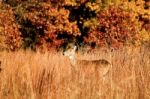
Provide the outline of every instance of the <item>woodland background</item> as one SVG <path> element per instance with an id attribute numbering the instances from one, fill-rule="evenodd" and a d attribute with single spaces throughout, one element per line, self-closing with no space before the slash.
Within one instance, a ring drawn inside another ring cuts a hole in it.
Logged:
<path id="1" fill-rule="evenodd" d="M 1 99 L 150 99 L 150 25 L 150 0 L 0 0 L 0 95 Z M 100 73 L 107 71 L 101 64 L 95 70 L 95 64 L 86 65 L 76 64 L 77 71 L 73 70 L 69 58 L 62 55 L 62 52 L 57 52 L 65 49 L 69 43 L 77 45 L 80 50 L 76 54 L 78 60 L 96 60 L 103 59 L 109 62 L 111 66 L 105 76 Z M 85 48 L 95 49 L 89 51 Z M 112 47 L 118 50 L 111 50 Z M 45 53 L 40 53 L 40 51 L 45 51 Z M 21 50 L 26 49 L 28 50 Z"/>
<path id="2" fill-rule="evenodd" d="M 142 44 L 149 43 L 150 39 L 150 0 L 2 0 L 0 3 L 0 50 L 9 50 L 13 51 L 24 48 L 22 49 L 42 50 L 46 50 L 50 51 L 54 49 L 54 50 L 58 50 L 66 46 L 68 43 L 73 42 L 77 45 L 81 47 L 87 46 L 92 48 L 104 46 L 119 48 L 125 45 L 131 45 L 138 46 Z"/>

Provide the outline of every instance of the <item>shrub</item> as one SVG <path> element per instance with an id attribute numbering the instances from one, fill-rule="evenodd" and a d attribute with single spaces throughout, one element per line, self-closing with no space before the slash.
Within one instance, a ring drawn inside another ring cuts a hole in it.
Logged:
<path id="1" fill-rule="evenodd" d="M 0 45 L 1 43 L 0 47 L 1 49 L 16 50 L 21 47 L 21 34 L 19 30 L 19 24 L 16 22 L 14 14 L 12 8 L 8 5 L 0 4 L 0 35 L 1 33 L 0 38 L 0 42 L 1 40 Z"/>
<path id="2" fill-rule="evenodd" d="M 59 47 L 66 42 L 67 42 L 72 39 L 73 39 L 77 36 L 80 35 L 80 32 L 76 24 L 76 22 L 70 22 L 69 19 L 69 11 L 63 8 L 52 7 L 51 3 L 46 3 L 42 2 L 38 3 L 39 2 L 34 2 L 31 4 L 32 3 L 28 3 L 23 6 L 22 6 L 25 11 L 20 11 L 24 13 L 22 15 L 19 11 L 19 10 L 16 9 L 16 11 L 18 11 L 17 15 L 19 18 L 21 26 L 21 30 L 24 42 L 25 47 L 33 46 L 31 47 L 33 48 L 34 46 L 42 49 L 45 48 L 48 50 L 52 48 L 54 48 L 54 49 Z"/>
<path id="3" fill-rule="evenodd" d="M 127 2 L 122 4 L 123 7 L 127 9 L 126 10 L 130 11 L 131 12 L 135 14 L 133 16 L 137 18 L 138 22 L 141 23 L 142 28 L 140 28 L 141 30 L 139 31 L 140 37 L 140 41 L 143 43 L 148 41 L 149 43 L 150 39 L 150 13 L 149 9 L 150 11 L 150 5 L 149 7 L 150 1 L 148 0 L 136 0 L 138 1 L 133 1 Z"/>
<path id="4" fill-rule="evenodd" d="M 138 38 L 138 33 L 140 30 L 141 26 L 136 19 L 132 14 L 132 12 L 129 12 L 125 10 L 119 6 L 118 7 L 116 6 L 111 5 L 109 8 L 98 13 L 97 18 L 99 25 L 95 27 L 91 28 L 90 29 L 90 30 L 87 37 L 85 37 L 84 41 L 88 44 L 92 46 L 105 46 L 105 45 L 117 47 L 128 44 L 135 44 L 139 37 Z"/>

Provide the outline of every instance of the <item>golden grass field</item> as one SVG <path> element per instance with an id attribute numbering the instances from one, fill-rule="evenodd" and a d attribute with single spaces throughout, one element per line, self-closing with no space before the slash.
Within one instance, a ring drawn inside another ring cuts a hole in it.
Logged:
<path id="1" fill-rule="evenodd" d="M 37 53 L 29 51 L 7 52 L 1 52 L 0 55 L 1 66 L 0 77 L 0 99 L 150 99 L 150 48 L 146 47 L 142 47 L 134 48 L 125 47 L 118 50 L 111 51 L 107 49 L 102 49 L 96 50 L 92 52 L 81 54 L 83 53 L 78 53 L 77 55 L 79 59 L 104 59 L 108 60 L 112 64 L 109 71 L 106 75 L 102 75 L 98 74 L 93 71 L 92 66 L 78 66 L 78 72 L 71 69 L 70 63 L 68 58 L 57 52 L 46 53 L 42 54 L 43 53 Z M 100 70 L 103 72 L 103 69 Z"/>

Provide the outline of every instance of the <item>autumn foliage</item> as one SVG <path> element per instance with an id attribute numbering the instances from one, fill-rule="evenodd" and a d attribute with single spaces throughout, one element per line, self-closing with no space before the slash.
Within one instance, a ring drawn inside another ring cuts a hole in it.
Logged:
<path id="1" fill-rule="evenodd" d="M 98 14 L 97 18 L 98 26 L 94 28 L 90 28 L 90 30 L 88 34 L 88 37 L 85 38 L 85 42 L 91 44 L 89 45 L 93 45 L 94 43 L 95 47 L 97 45 L 102 46 L 106 45 L 110 46 L 117 47 L 128 44 L 135 44 L 138 39 L 139 39 L 138 34 L 141 28 L 140 25 L 135 18 L 134 18 L 132 13 L 127 11 L 126 11 L 120 7 L 110 6 L 108 9 L 104 10 L 99 13 Z"/>
<path id="2" fill-rule="evenodd" d="M 15 20 L 14 12 L 13 12 L 12 8 L 8 5 L 3 5 L 5 4 L 1 5 L 0 3 L 0 48 L 1 50 L 5 49 L 10 50 L 15 50 L 19 48 L 20 48 L 21 44 L 21 32 L 19 31 L 19 27 L 20 27 L 18 23 Z"/>
<path id="3" fill-rule="evenodd" d="M 150 29 L 149 31 L 150 24 L 149 1 L 145 0 L 122 0 L 124 1 L 118 0 L 32 0 L 28 1 L 24 0 L 3 0 L 0 4 L 0 45 L 1 49 L 5 49 L 14 50 L 21 48 L 30 48 L 34 50 L 38 49 L 43 50 L 47 50 L 58 49 L 66 45 L 70 42 L 74 42 L 76 44 L 80 46 L 88 46 L 92 47 L 107 46 L 117 47 L 118 48 L 125 45 L 139 45 L 150 40 Z"/>
<path id="4" fill-rule="evenodd" d="M 48 3 L 37 3 L 35 2 L 30 5 L 26 5 L 25 3 L 26 8 L 22 15 L 18 12 L 18 15 L 20 20 L 20 24 L 22 25 L 21 29 L 23 37 L 25 47 L 31 46 L 33 48 L 47 49 L 48 50 L 52 48 L 57 48 L 67 41 L 71 39 L 72 39 L 78 35 L 80 35 L 80 32 L 76 24 L 76 22 L 70 22 L 69 19 L 69 11 L 63 8 L 62 9 L 56 8 L 52 6 Z M 23 22 L 25 23 L 22 23 Z"/>

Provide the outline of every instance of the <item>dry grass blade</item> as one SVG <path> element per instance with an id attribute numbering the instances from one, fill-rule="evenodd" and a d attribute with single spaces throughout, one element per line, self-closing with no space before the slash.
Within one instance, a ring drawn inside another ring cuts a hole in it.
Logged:
<path id="1" fill-rule="evenodd" d="M 87 60 L 92 59 L 90 60 L 105 58 L 103 59 L 111 61 L 111 66 L 105 76 L 101 74 L 106 71 L 105 68 L 95 68 L 95 63 L 91 63 L 90 65 L 84 64 L 86 65 L 77 64 L 77 71 L 72 71 L 70 64 L 70 60 L 59 53 L 47 53 L 43 54 L 39 53 L 34 53 L 29 51 L 25 52 L 26 51 L 12 52 L 1 52 L 0 58 L 2 71 L 0 73 L 0 97 L 3 99 L 149 99 L 150 97 L 150 55 L 149 48 L 142 47 L 140 48 L 124 48 L 119 50 L 115 50 L 112 52 L 101 50 L 100 49 L 94 53 L 88 53 L 82 54 L 78 53 L 78 58 L 80 59 Z"/>

